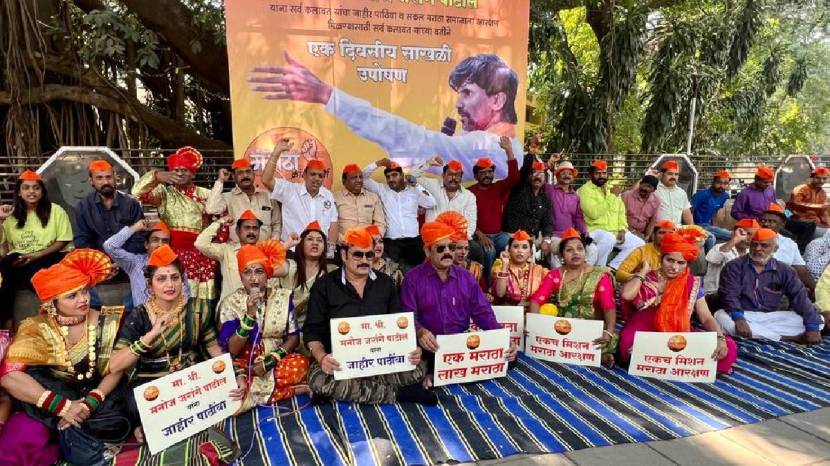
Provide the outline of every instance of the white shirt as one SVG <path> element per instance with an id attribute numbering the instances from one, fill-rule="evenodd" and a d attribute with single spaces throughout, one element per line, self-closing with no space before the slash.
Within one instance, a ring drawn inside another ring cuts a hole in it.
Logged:
<path id="1" fill-rule="evenodd" d="M 392 189 L 387 185 L 379 183 L 370 177 L 377 168 L 377 164 L 373 163 L 363 169 L 365 189 L 378 195 L 382 202 L 387 224 L 385 237 L 392 239 L 410 238 L 419 237 L 418 220 L 418 208 L 432 209 L 436 204 L 435 200 L 429 192 L 420 185 L 414 187 L 410 186 L 399 192 Z"/>
<path id="2" fill-rule="evenodd" d="M 446 161 L 457 160 L 463 164 L 465 180 L 472 180 L 472 168 L 479 157 L 490 157 L 495 163 L 495 179 L 507 178 L 507 163 L 505 151 L 499 147 L 499 135 L 485 131 L 474 131 L 454 136 L 449 136 L 438 131 L 429 130 L 402 117 L 378 109 L 366 101 L 349 95 L 335 87 L 325 107 L 326 111 L 338 118 L 358 135 L 381 146 L 391 157 L 409 159 L 413 160 L 413 165 L 436 155 L 440 156 Z M 514 153 L 520 168 L 523 162 L 524 152 L 521 143 L 515 138 L 511 138 Z"/>
<path id="3" fill-rule="evenodd" d="M 317 195 L 313 197 L 309 194 L 304 182 L 296 183 L 279 178 L 274 180 L 274 188 L 270 197 L 282 203 L 282 227 L 281 238 L 283 242 L 287 241 L 291 233 L 301 234 L 311 221 L 318 221 L 323 231 L 327 236 L 331 224 L 338 221 L 338 215 L 333 195 L 326 187 L 321 187 Z M 337 239 L 329 239 L 333 242 Z"/>
<path id="4" fill-rule="evenodd" d="M 655 193 L 660 201 L 660 206 L 657 221 L 666 219 L 671 221 L 678 226 L 682 224 L 682 213 L 684 209 L 692 208 L 686 192 L 678 186 L 671 189 L 661 183 L 659 183 Z"/>
<path id="5" fill-rule="evenodd" d="M 707 294 L 716 293 L 719 287 L 719 280 L 721 271 L 727 262 L 739 257 L 739 252 L 733 247 L 729 252 L 722 252 L 721 247 L 726 243 L 719 243 L 706 254 L 705 258 L 708 264 L 707 270 L 704 279 L 704 289 Z"/>
<path id="6" fill-rule="evenodd" d="M 442 213 L 448 211 L 456 211 L 466 218 L 468 225 L 468 239 L 472 239 L 476 230 L 477 222 L 477 204 L 475 195 L 461 185 L 453 197 L 450 197 L 449 192 L 444 188 L 442 179 L 431 178 L 423 176 L 423 171 L 426 165 L 422 165 L 410 172 L 411 175 L 415 176 L 418 180 L 435 199 L 437 205 L 432 209 L 426 211 L 425 220 L 428 222 L 434 221 L 437 216 Z"/>
<path id="7" fill-rule="evenodd" d="M 778 248 L 773 257 L 780 262 L 790 266 L 802 266 L 806 265 L 804 260 L 799 251 L 797 244 L 791 239 L 780 234 L 778 236 Z"/>

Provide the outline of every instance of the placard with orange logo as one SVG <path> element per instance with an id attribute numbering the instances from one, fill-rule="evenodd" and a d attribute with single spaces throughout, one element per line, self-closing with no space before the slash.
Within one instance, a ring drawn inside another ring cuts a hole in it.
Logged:
<path id="1" fill-rule="evenodd" d="M 436 336 L 439 349 L 435 354 L 435 370 L 433 380 L 433 385 L 438 386 L 479 381 L 506 376 L 508 363 L 506 359 L 510 346 L 510 331 L 505 328 L 493 330 L 472 332 L 450 335 L 440 335 Z"/>
<path id="2" fill-rule="evenodd" d="M 717 363 L 712 357 L 717 347 L 717 332 L 688 332 L 682 333 L 660 332 L 636 332 L 629 368 L 629 374 L 657 379 L 688 382 L 715 383 Z"/>
<path id="3" fill-rule="evenodd" d="M 597 367 L 601 365 L 601 349 L 596 347 L 592 342 L 603 335 L 604 322 L 600 320 L 592 320 L 574 319 L 548 315 L 529 313 L 526 316 L 526 330 L 525 353 L 538 359 L 566 364 L 589 366 Z"/>
<path id="4" fill-rule="evenodd" d="M 417 343 L 415 333 L 414 316 L 412 312 L 365 316 L 359 317 L 330 319 L 332 355 L 339 363 L 341 369 L 334 372 L 335 380 L 340 380 L 393 373 L 412 370 L 415 366 L 410 363 L 408 355 L 416 349 Z"/>
<path id="5" fill-rule="evenodd" d="M 353 162 L 363 166 L 390 155 L 407 168 L 435 154 L 445 158 L 492 156 L 497 163 L 497 175 L 506 169 L 505 153 L 498 148 L 498 136 L 511 137 L 519 154 L 525 123 L 529 0 L 296 0 L 235 0 L 225 2 L 235 158 L 247 157 L 260 170 L 277 142 L 289 138 L 293 148 L 279 157 L 277 175 L 299 182 L 306 163 L 317 158 L 328 166 L 327 187 L 339 182 L 342 166 Z M 467 58 L 479 59 L 479 82 L 488 94 L 473 93 L 449 78 Z"/>

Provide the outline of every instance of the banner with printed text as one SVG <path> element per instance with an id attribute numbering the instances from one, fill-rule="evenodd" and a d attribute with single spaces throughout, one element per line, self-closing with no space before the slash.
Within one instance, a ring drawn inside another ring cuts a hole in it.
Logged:
<path id="1" fill-rule="evenodd" d="M 414 314 L 410 312 L 392 314 L 330 319 L 332 355 L 339 363 L 341 369 L 334 372 L 335 380 L 341 380 L 414 370 L 408 355 L 416 349 Z"/>
<path id="2" fill-rule="evenodd" d="M 527 334 L 525 346 L 527 355 L 540 359 L 559 363 L 599 367 L 601 363 L 601 349 L 595 346 L 593 341 L 603 336 L 604 321 L 598 320 L 573 319 L 532 313 L 526 315 Z"/>
<path id="3" fill-rule="evenodd" d="M 509 330 L 510 334 L 510 343 L 515 344 L 520 352 L 524 352 L 525 311 L 523 306 L 492 306 L 497 321 L 505 328 Z M 470 331 L 478 331 L 479 327 L 471 321 L 470 327 Z"/>
<path id="4" fill-rule="evenodd" d="M 629 367 L 629 374 L 659 379 L 686 382 L 692 382 L 715 383 L 717 363 L 712 357 L 717 345 L 717 336 L 715 332 L 696 332 L 678 333 L 656 332 L 636 332 Z"/>
<path id="5" fill-rule="evenodd" d="M 506 376 L 508 363 L 506 359 L 510 344 L 510 335 L 509 330 L 503 328 L 498 330 L 481 331 L 449 335 L 437 335 L 438 350 L 435 354 L 435 370 L 432 385 L 437 386 L 478 381 Z"/>
<path id="6" fill-rule="evenodd" d="M 259 170 L 278 141 L 288 138 L 293 147 L 279 158 L 277 175 L 298 182 L 307 163 L 318 158 L 329 168 L 325 184 L 339 183 L 341 168 L 348 163 L 366 164 L 388 156 L 407 167 L 436 155 L 463 162 L 468 179 L 476 157 L 491 156 L 497 163 L 496 176 L 506 176 L 506 155 L 499 147 L 499 136 L 511 137 L 516 154 L 521 154 L 526 95 L 529 0 L 271 0 L 233 0 L 225 2 L 235 158 L 248 157 Z"/>
<path id="7" fill-rule="evenodd" d="M 165 376 L 134 388 L 134 395 L 144 431 L 151 453 L 155 454 L 178 442 L 188 438 L 233 415 L 241 407 L 241 402 L 229 399 L 229 393 L 238 387 L 229 353 L 217 357 Z"/>

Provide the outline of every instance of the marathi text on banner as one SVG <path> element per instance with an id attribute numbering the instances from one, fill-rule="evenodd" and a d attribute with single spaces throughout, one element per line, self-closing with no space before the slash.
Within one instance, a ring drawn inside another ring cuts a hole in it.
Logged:
<path id="1" fill-rule="evenodd" d="M 506 358 L 510 344 L 510 332 L 505 328 L 494 330 L 473 332 L 451 335 L 437 335 L 437 343 L 439 348 L 435 355 L 435 371 L 432 385 L 437 386 L 486 380 L 506 376 L 508 362 Z"/>
<path id="2" fill-rule="evenodd" d="M 332 355 L 340 364 L 341 370 L 334 372 L 335 379 L 340 380 L 400 372 L 415 369 L 409 360 L 409 354 L 416 349 L 414 317 L 412 312 L 333 319 L 330 321 L 332 340 Z"/>
<path id="3" fill-rule="evenodd" d="M 525 310 L 523 306 L 492 306 L 494 313 L 499 324 L 510 331 L 510 343 L 515 344 L 519 351 L 524 351 Z M 470 331 L 478 331 L 479 329 L 471 320 Z"/>
<path id="4" fill-rule="evenodd" d="M 672 381 L 714 383 L 716 376 L 717 363 L 712 357 L 717 345 L 717 336 L 715 332 L 693 332 L 681 333 L 659 332 L 636 332 L 629 368 L 629 374 L 634 375 Z"/>
<path id="5" fill-rule="evenodd" d="M 525 345 L 525 353 L 538 359 L 567 364 L 597 367 L 601 365 L 601 350 L 592 342 L 603 335 L 604 322 L 599 320 L 593 320 L 573 319 L 547 315 L 529 313 L 526 317 L 527 335 Z"/>
<path id="6" fill-rule="evenodd" d="M 155 454 L 174 444 L 186 439 L 231 416 L 240 408 L 241 401 L 230 400 L 229 393 L 238 388 L 229 353 L 222 355 L 157 379 L 134 388 L 134 395 L 145 435 L 151 453 Z"/>

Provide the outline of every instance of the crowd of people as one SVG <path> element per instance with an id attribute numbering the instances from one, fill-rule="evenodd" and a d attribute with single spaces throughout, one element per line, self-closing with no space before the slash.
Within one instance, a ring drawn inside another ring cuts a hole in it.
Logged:
<path id="1" fill-rule="evenodd" d="M 494 160 L 480 157 L 472 168 L 476 184 L 463 186 L 464 165 L 434 157 L 406 173 L 398 163 L 385 158 L 365 167 L 347 164 L 341 174 L 342 188 L 335 194 L 322 185 L 328 172 L 322 161 L 309 160 L 298 183 L 280 177 L 275 169 L 279 155 L 292 149 L 289 140 L 279 141 L 258 179 L 247 159 L 221 170 L 211 190 L 192 182 L 203 161 L 200 152 L 186 146 L 168 157 L 166 170 L 149 170 L 127 194 L 117 191 L 114 168 L 101 159 L 88 165 L 92 193 L 78 204 L 74 232 L 66 212 L 50 200 L 42 178 L 30 169 L 20 173 L 13 205 L 0 206 L 0 240 L 7 251 L 0 264 L 3 327 L 14 334 L 0 368 L 0 383 L 5 397 L 0 404 L 0 459 L 3 464 L 53 464 L 59 457 L 73 464 L 101 464 L 119 441 L 144 438 L 132 388 L 210 357 L 230 353 L 239 387 L 231 396 L 242 401 L 242 411 L 310 392 L 315 403 L 338 400 L 366 403 L 414 402 L 433 406 L 439 401 L 431 388 L 437 336 L 466 332 L 472 323 L 484 330 L 501 328 L 492 305 L 524 306 L 527 312 L 603 321 L 603 335 L 595 340 L 605 366 L 628 364 L 637 331 L 680 332 L 699 330 L 717 333 L 717 372 L 729 374 L 739 354 L 733 336 L 819 344 L 830 310 L 830 217 L 824 189 L 830 170 L 819 166 L 782 206 L 774 196 L 771 168 L 762 166 L 731 205 L 732 228 L 714 220 L 727 206 L 730 175 L 725 169 L 714 174 L 711 186 L 690 198 L 678 184 L 680 165 L 670 160 L 623 192 L 610 186 L 608 162 L 595 159 L 588 169 L 589 180 L 576 189 L 577 170 L 569 161 L 542 161 L 528 153 L 519 164 L 508 137 L 501 138 L 508 175 L 496 181 Z M 413 370 L 388 375 L 336 380 L 342 362 L 332 356 L 330 319 L 413 311 L 418 347 L 408 356 Z M 120 274 L 131 284 L 121 306 L 102 306 L 95 286 Z M 32 288 L 42 304 L 36 315 L 14 325 L 12 311 L 17 290 Z M 159 221 L 145 220 L 143 205 L 157 208 Z M 513 362 L 518 350 L 514 344 L 504 354 Z M 385 184 L 371 177 L 382 167 Z M 440 169 L 440 178 L 425 175 Z"/>

